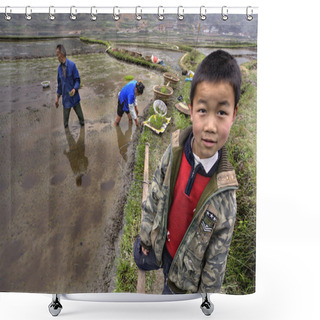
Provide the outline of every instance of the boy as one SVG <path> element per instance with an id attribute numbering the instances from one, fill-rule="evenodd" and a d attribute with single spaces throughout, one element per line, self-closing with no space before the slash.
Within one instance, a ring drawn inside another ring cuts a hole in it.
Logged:
<path id="1" fill-rule="evenodd" d="M 76 66 L 74 62 L 66 58 L 66 51 L 63 45 L 59 44 L 56 48 L 56 53 L 58 60 L 60 64 L 58 68 L 57 83 L 58 81 L 57 94 L 55 104 L 57 109 L 59 106 L 59 100 L 61 95 L 62 97 L 63 109 L 64 127 L 68 129 L 69 116 L 72 107 L 77 115 L 81 126 L 84 126 L 84 118 L 80 102 L 79 87 L 80 89 L 80 78 L 79 73 Z"/>
<path id="2" fill-rule="evenodd" d="M 132 118 L 138 128 L 139 125 L 137 117 L 138 113 L 137 105 L 137 101 L 136 97 L 142 95 L 145 87 L 142 82 L 138 82 L 134 80 L 126 84 L 122 89 L 119 95 L 117 111 L 117 117 L 114 124 L 115 126 L 119 125 L 124 112 L 126 112 L 129 120 L 130 125 L 132 122 Z"/>
<path id="3" fill-rule="evenodd" d="M 234 170 L 227 159 L 226 141 L 237 114 L 241 83 L 241 72 L 235 59 L 226 52 L 219 50 L 207 56 L 198 67 L 193 78 L 190 95 L 190 106 L 192 126 L 181 133 L 180 129 L 173 134 L 171 144 L 166 151 L 155 173 L 145 206 L 139 236 L 134 245 L 134 258 L 139 268 L 146 271 L 163 267 L 164 279 L 164 293 L 212 293 L 220 291 L 224 276 L 228 251 L 231 241 L 236 215 L 236 190 L 238 186 Z"/>

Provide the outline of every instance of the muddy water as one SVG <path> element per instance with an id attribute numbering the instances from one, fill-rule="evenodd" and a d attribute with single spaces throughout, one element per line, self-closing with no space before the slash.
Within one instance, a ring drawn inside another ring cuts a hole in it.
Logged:
<path id="1" fill-rule="evenodd" d="M 256 48 L 242 48 L 234 49 L 224 48 L 220 48 L 225 51 L 226 51 L 235 57 L 235 58 L 240 66 L 241 64 L 257 58 L 257 52 Z M 218 50 L 218 48 L 198 48 L 199 51 L 206 55 L 208 55 L 213 51 Z"/>
<path id="2" fill-rule="evenodd" d="M 119 218 L 115 214 L 114 205 L 118 196 L 122 191 L 122 170 L 127 159 L 126 148 L 136 127 L 129 125 L 125 115 L 117 129 L 112 125 L 116 115 L 117 94 L 126 83 L 124 76 L 131 75 L 144 82 L 146 89 L 143 95 L 138 98 L 138 108 L 140 113 L 149 104 L 153 97 L 152 87 L 163 81 L 162 74 L 120 62 L 104 54 L 70 55 L 77 66 L 81 77 L 82 88 L 80 89 L 81 103 L 85 119 L 85 127 L 81 128 L 73 109 L 70 114 L 69 129 L 63 129 L 62 105 L 55 109 L 57 58 L 46 58 L 0 62 L 0 88 L 2 95 L 0 103 L 0 201 L 1 205 L 0 224 L 0 291 L 42 292 L 96 292 L 107 291 L 108 287 L 103 276 L 106 268 L 110 268 L 114 258 L 114 245 L 119 227 Z M 40 82 L 48 79 L 52 85 L 47 89 L 43 89 Z"/>
<path id="3" fill-rule="evenodd" d="M 0 59 L 17 59 L 26 58 L 24 59 L 39 57 L 50 57 L 55 56 L 55 50 L 58 43 L 64 45 L 68 54 L 73 55 L 93 53 L 102 53 L 106 50 L 103 46 L 96 44 L 85 44 L 77 38 L 60 38 L 58 39 L 47 40 L 21 41 L 0 41 L 0 52 L 1 54 Z"/>

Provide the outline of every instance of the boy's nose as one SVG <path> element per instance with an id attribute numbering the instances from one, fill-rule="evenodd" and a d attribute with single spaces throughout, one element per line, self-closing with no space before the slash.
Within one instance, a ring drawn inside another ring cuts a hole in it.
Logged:
<path id="1" fill-rule="evenodd" d="M 210 132 L 216 133 L 217 132 L 217 128 L 216 119 L 213 117 L 208 117 L 204 127 L 205 131 Z"/>

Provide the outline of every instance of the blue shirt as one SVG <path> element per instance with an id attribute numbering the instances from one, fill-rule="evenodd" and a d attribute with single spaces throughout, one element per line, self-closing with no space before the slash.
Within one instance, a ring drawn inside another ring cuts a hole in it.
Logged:
<path id="1" fill-rule="evenodd" d="M 126 84 L 122 89 L 119 95 L 119 99 L 121 104 L 123 103 L 123 111 L 128 112 L 129 110 L 129 106 L 130 104 L 134 104 L 135 102 L 136 97 L 135 96 L 135 90 L 137 82 L 138 81 L 134 80 Z"/>
<path id="2" fill-rule="evenodd" d="M 70 60 L 66 59 L 65 68 L 65 75 L 64 77 L 62 64 L 59 65 L 58 70 L 57 80 L 58 84 L 57 93 L 60 97 L 62 94 L 62 101 L 64 108 L 71 108 L 77 105 L 80 101 L 80 96 L 78 91 L 80 87 L 80 78 L 79 73 L 76 67 L 75 63 Z M 73 89 L 77 90 L 72 98 L 69 93 Z"/>

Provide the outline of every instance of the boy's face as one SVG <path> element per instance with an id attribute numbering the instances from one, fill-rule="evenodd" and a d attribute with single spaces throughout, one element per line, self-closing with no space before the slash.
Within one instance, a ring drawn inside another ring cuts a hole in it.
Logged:
<path id="1" fill-rule="evenodd" d="M 224 146 L 228 138 L 230 130 L 234 122 L 238 108 L 238 106 L 234 107 L 235 103 L 234 92 L 232 86 L 226 82 L 215 83 L 203 81 L 197 85 L 191 109 L 191 119 L 193 126 L 194 141 L 192 147 L 193 152 L 202 159 L 211 157 Z"/>

